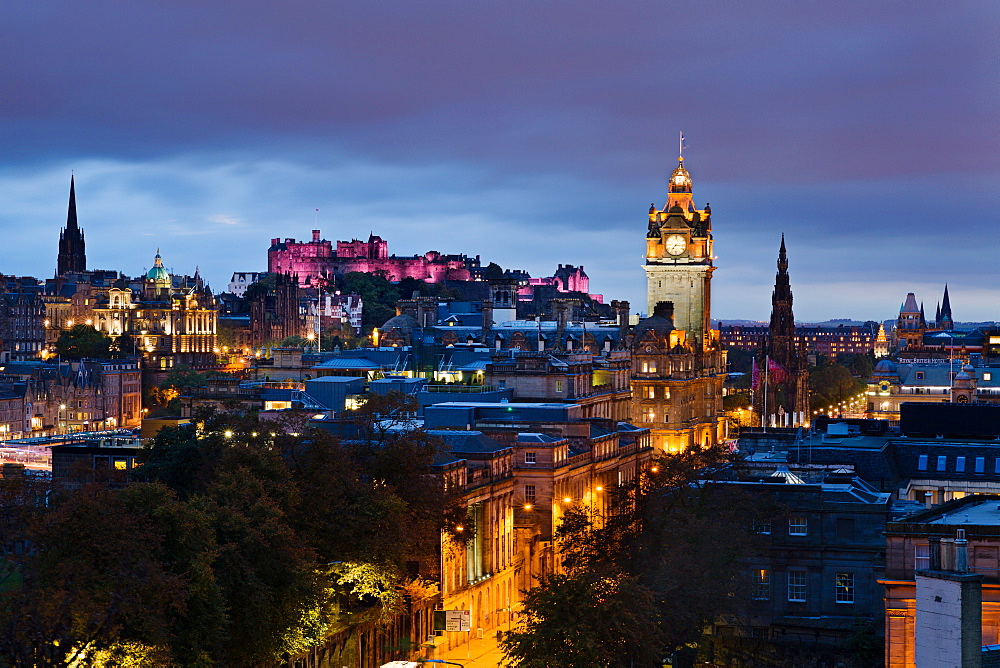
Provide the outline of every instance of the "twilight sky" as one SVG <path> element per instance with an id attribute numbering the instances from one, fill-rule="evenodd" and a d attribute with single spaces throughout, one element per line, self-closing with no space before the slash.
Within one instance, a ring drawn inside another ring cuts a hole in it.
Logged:
<path id="1" fill-rule="evenodd" d="M 218 292 L 234 271 L 266 270 L 266 249 L 272 237 L 307 239 L 317 222 L 326 239 L 365 237 L 371 230 L 389 241 L 390 253 L 460 252 L 544 276 L 561 263 L 584 264 L 593 290 L 645 309 L 645 279 L 641 268 L 648 203 L 664 204 L 666 179 L 676 163 L 678 130 L 684 130 L 697 204 L 712 203 L 717 265 L 713 287 L 713 318 L 767 319 L 780 234 L 786 234 L 797 319 L 892 318 L 909 290 L 925 303 L 930 316 L 947 281 L 957 321 L 1000 319 L 1000 178 L 1000 3 L 993 1 L 618 2 L 523 0 L 307 0 L 283 2 L 6 0 L 0 14 L 0 273 L 52 276 L 71 170 L 76 173 L 79 220 L 86 233 L 89 266 L 139 274 L 160 246 L 166 266 L 181 274 L 200 269 Z"/>

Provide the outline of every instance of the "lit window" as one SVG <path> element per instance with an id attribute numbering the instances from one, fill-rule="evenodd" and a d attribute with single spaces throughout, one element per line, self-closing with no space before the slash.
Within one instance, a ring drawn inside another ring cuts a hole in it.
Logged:
<path id="1" fill-rule="evenodd" d="M 117 470 L 127 470 L 127 460 L 123 458 L 114 458 L 114 468 Z"/>
<path id="2" fill-rule="evenodd" d="M 562 380 L 556 380 L 555 383 L 555 391 L 558 393 L 562 393 L 564 388 L 564 381 Z"/>
<path id="3" fill-rule="evenodd" d="M 643 416 L 644 422 L 650 423 L 655 422 L 655 418 L 656 416 L 654 408 L 648 408 L 644 410 Z"/>
<path id="4" fill-rule="evenodd" d="M 755 600 L 768 600 L 770 595 L 770 572 L 766 569 L 755 569 L 753 572 L 753 581 L 752 598 Z"/>
<path id="5" fill-rule="evenodd" d="M 807 518 L 804 516 L 791 516 L 789 519 L 789 535 L 807 535 Z"/>
<path id="6" fill-rule="evenodd" d="M 965 456 L 956 456 L 956 472 L 964 472 L 965 468 Z"/>
<path id="7" fill-rule="evenodd" d="M 655 399 L 655 387 L 649 387 L 644 388 L 645 394 L 645 398 L 651 399 Z"/>
<path id="8" fill-rule="evenodd" d="M 533 464 L 537 463 L 537 457 L 535 452 L 525 452 L 525 464 Z"/>
<path id="9" fill-rule="evenodd" d="M 854 573 L 836 573 L 836 603 L 854 603 Z"/>
<path id="10" fill-rule="evenodd" d="M 807 573 L 804 571 L 788 571 L 788 600 L 802 602 L 806 601 L 807 587 Z"/>
<path id="11" fill-rule="evenodd" d="M 914 544 L 914 570 L 921 570 L 928 569 L 930 561 L 929 544 L 926 543 L 922 544 Z"/>
<path id="12" fill-rule="evenodd" d="M 992 377 L 992 376 L 991 372 L 983 372 L 982 375 L 982 380 L 986 381 L 990 381 Z"/>

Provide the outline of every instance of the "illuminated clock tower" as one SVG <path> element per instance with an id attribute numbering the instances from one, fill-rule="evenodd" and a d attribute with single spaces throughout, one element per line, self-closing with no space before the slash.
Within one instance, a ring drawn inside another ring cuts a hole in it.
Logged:
<path id="1" fill-rule="evenodd" d="M 712 344 L 706 343 L 706 337 L 710 337 L 710 283 L 714 269 L 712 251 L 711 210 L 708 204 L 701 210 L 697 209 L 693 199 L 691 178 L 685 166 L 683 157 L 679 157 L 677 166 L 670 177 L 667 200 L 662 210 L 650 205 L 647 239 L 646 237 L 647 312 L 652 314 L 658 302 L 672 302 L 674 306 L 674 322 L 676 329 L 686 331 L 688 338 L 700 352 Z"/>

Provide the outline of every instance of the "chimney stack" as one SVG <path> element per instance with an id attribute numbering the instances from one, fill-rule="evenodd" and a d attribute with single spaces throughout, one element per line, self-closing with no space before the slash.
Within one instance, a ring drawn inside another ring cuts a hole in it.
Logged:
<path id="1" fill-rule="evenodd" d="M 955 570 L 960 573 L 967 573 L 969 569 L 968 566 L 968 542 L 965 537 L 965 529 L 958 529 L 955 544 Z"/>

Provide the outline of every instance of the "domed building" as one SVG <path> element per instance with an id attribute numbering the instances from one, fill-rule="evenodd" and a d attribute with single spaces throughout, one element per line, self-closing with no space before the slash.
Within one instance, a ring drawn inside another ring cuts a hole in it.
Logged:
<path id="1" fill-rule="evenodd" d="M 93 309 L 95 327 L 115 339 L 126 336 L 143 358 L 145 370 L 167 370 L 182 363 L 195 368 L 213 368 L 216 364 L 217 304 L 211 290 L 201 279 L 197 270 L 194 276 L 172 276 L 164 266 L 158 249 L 154 259 L 153 267 L 140 278 L 133 282 L 118 281 Z"/>

